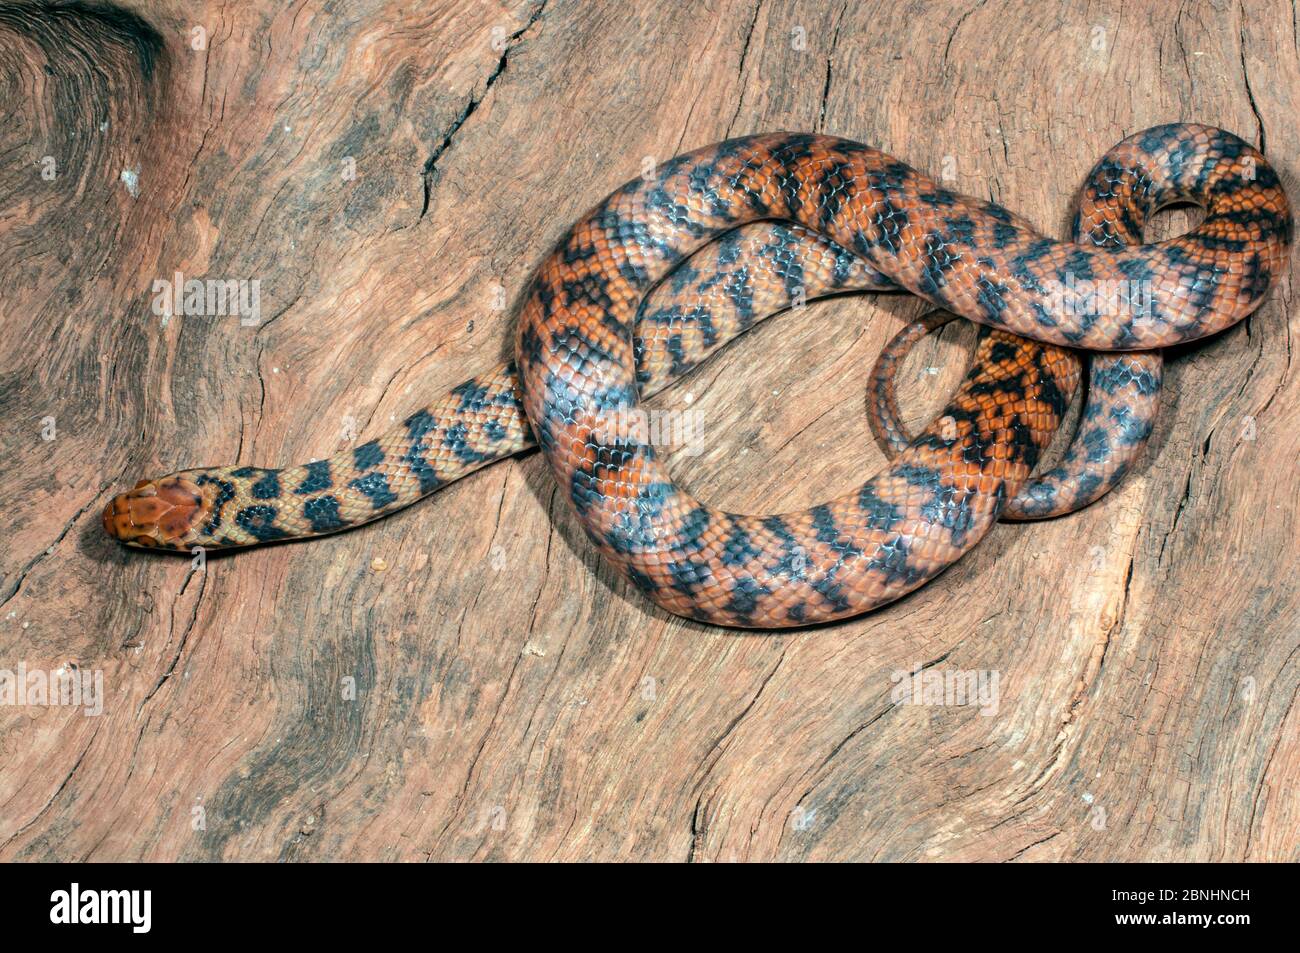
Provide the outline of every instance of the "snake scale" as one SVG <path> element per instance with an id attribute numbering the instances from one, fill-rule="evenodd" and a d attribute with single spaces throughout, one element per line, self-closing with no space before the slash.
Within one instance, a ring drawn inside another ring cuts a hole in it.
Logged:
<path id="1" fill-rule="evenodd" d="M 1140 453 L 1152 431 L 1163 377 L 1163 358 L 1159 350 L 1096 354 L 1091 357 L 1088 393 L 1080 427 L 1059 465 L 1028 483 L 1005 507 L 1001 518 L 1014 520 L 1044 518 L 1072 512 L 1098 499 L 1119 482 Z M 1179 177 L 1185 167 L 1162 160 L 1160 154 L 1147 151 L 1141 136 L 1127 140 L 1106 153 L 1087 177 L 1073 218 L 1072 240 L 1108 249 L 1141 243 L 1143 229 L 1153 211 L 1179 201 L 1189 190 Z M 908 352 L 927 334 L 955 318 L 951 312 L 932 312 L 903 328 L 881 353 L 872 375 L 873 404 L 869 419 L 878 442 L 890 457 L 903 452 L 912 440 L 902 425 L 894 395 L 894 378 Z M 1132 306 L 1148 305 L 1139 297 L 1122 303 Z"/>
<path id="2" fill-rule="evenodd" d="M 326 459 L 281 469 L 240 466 L 185 470 L 141 483 L 110 501 L 102 518 L 108 534 L 130 545 L 183 551 L 227 548 L 334 533 L 386 515 L 489 463 L 538 445 L 590 541 L 636 588 L 669 612 L 719 625 L 773 629 L 848 617 L 888 603 L 928 581 L 974 546 L 1003 514 L 1019 518 L 1051 515 L 1084 506 L 1115 484 L 1148 436 L 1160 388 L 1162 347 L 1211 335 L 1251 314 L 1285 266 L 1293 231 L 1290 207 L 1275 172 L 1251 145 L 1215 127 L 1175 123 L 1136 133 L 1111 150 L 1092 172 L 1080 201 L 1072 242 L 1053 240 L 997 204 L 954 193 L 884 152 L 848 140 L 809 134 L 767 134 L 733 139 L 675 158 L 616 191 L 571 229 L 535 274 L 519 316 L 516 361 L 466 381 L 383 436 Z M 906 349 L 942 319 L 923 318 L 887 347 L 874 376 L 872 424 L 893 459 L 853 492 L 799 512 L 762 516 L 722 512 L 694 499 L 674 483 L 655 455 L 638 402 L 767 316 L 802 300 L 854 290 L 903 290 L 983 327 L 968 376 L 936 420 L 913 439 L 903 434 L 892 392 L 893 375 Z M 1137 352 L 1091 355 L 1090 386 L 1080 427 L 1062 465 L 1032 482 L 1029 475 L 1055 433 L 1082 374 L 1078 351 Z M 1141 245 L 1141 229 L 1154 210 L 1174 202 L 1196 203 L 1207 211 L 1202 223 L 1183 237 Z M 1143 288 L 1145 300 L 1097 307 L 1092 288 Z"/>

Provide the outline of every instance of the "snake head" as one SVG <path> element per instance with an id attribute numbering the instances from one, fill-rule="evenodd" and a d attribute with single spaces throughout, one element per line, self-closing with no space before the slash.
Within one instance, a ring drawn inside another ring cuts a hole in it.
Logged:
<path id="1" fill-rule="evenodd" d="M 124 544 L 136 547 L 186 550 L 193 531 L 205 524 L 211 511 L 211 503 L 197 484 L 179 475 L 171 475 L 154 480 L 141 480 L 132 490 L 114 497 L 103 511 L 103 523 L 106 533 Z"/>

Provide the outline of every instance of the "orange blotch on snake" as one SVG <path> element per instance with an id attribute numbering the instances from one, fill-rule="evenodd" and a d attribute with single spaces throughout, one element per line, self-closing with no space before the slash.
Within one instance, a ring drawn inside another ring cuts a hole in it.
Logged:
<path id="1" fill-rule="evenodd" d="M 141 480 L 132 491 L 113 497 L 103 512 L 103 526 L 109 535 L 128 545 L 147 547 L 181 548 L 183 539 L 196 524 L 207 519 L 210 507 L 196 483 L 182 477 L 170 476 L 155 481 Z"/>

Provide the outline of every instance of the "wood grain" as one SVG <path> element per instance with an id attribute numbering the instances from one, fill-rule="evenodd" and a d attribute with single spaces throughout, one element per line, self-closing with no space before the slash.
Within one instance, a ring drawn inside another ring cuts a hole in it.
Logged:
<path id="1" fill-rule="evenodd" d="M 0 669 L 103 673 L 103 714 L 41 704 L 0 708 L 0 859 L 1300 860 L 1300 614 L 1297 610 L 1296 415 L 1300 410 L 1293 276 L 1242 326 L 1170 354 L 1166 403 L 1145 461 L 1116 492 L 1082 513 L 1047 523 L 1003 526 L 949 573 L 899 604 L 852 622 L 792 634 L 736 634 L 664 616 L 596 561 L 535 454 L 490 467 L 402 514 L 337 538 L 190 561 L 123 550 L 102 536 L 98 510 L 137 478 L 195 465 L 296 463 L 358 442 L 509 353 L 514 310 L 531 273 L 573 219 L 652 161 L 735 134 L 784 129 L 825 131 L 869 142 L 1065 236 L 1073 193 L 1096 158 L 1126 134 L 1163 121 L 1221 124 L 1263 148 L 1296 197 L 1300 44 L 1295 6 L 1269 0 L 1191 3 L 647 2 L 156 2 L 0 6 L 0 313 L 7 345 L 0 356 Z M 882 462 L 865 422 L 864 382 L 878 348 L 920 305 L 899 295 L 824 301 L 764 325 L 654 402 L 672 408 L 691 394 L 713 444 L 702 456 L 674 455 L 672 471 L 705 500 L 756 513 L 810 504 L 851 487 Z M 260 281 L 261 320 L 153 314 L 154 281 L 185 276 Z M 974 331 L 955 325 L 924 345 L 903 371 L 902 404 L 915 425 L 959 380 Z M 928 673 L 997 672 L 996 713 L 964 705 L 894 705 L 892 674 L 922 666 Z M 1150 238 L 1185 229 L 1186 213 L 1164 214 Z"/>

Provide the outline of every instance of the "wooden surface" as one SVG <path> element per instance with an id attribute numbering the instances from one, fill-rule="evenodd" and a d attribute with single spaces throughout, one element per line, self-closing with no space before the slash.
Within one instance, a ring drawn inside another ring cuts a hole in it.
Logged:
<path id="1" fill-rule="evenodd" d="M 112 8 L 0 5 L 0 298 L 4 464 L 0 476 L 0 668 L 103 673 L 103 714 L 34 705 L 0 708 L 0 859 L 31 859 L 1300 860 L 1296 463 L 1300 401 L 1292 272 L 1249 322 L 1170 356 L 1166 400 L 1149 453 L 1117 492 L 1081 514 L 1037 525 L 1004 525 L 949 573 L 902 602 L 855 621 L 792 634 L 737 634 L 666 617 L 596 562 L 536 454 L 492 466 L 391 519 L 331 539 L 191 562 L 121 549 L 102 535 L 98 514 L 110 495 L 144 477 L 194 465 L 296 463 L 359 442 L 510 351 L 514 307 L 531 272 L 575 217 L 652 161 L 735 134 L 782 129 L 826 131 L 868 142 L 1064 236 L 1072 197 L 1093 161 L 1128 132 L 1180 118 L 1221 125 L 1263 147 L 1296 198 L 1300 74 L 1296 8 L 1281 2 L 1098 3 L 514 2 L 165 2 Z M 674 455 L 672 471 L 705 500 L 752 512 L 774 512 L 835 496 L 881 463 L 864 419 L 864 382 L 878 348 L 920 305 L 899 295 L 822 302 L 763 326 L 653 403 L 671 409 L 692 395 L 713 446 L 703 456 Z M 152 313 L 152 284 L 174 275 L 260 281 L 262 321 Z M 914 424 L 938 407 L 961 375 L 973 329 L 953 326 L 907 364 L 902 401 Z M 998 707 L 893 704 L 891 674 L 918 666 L 932 673 L 997 672 Z M 1190 218 L 1166 213 L 1150 237 L 1176 234 Z"/>

